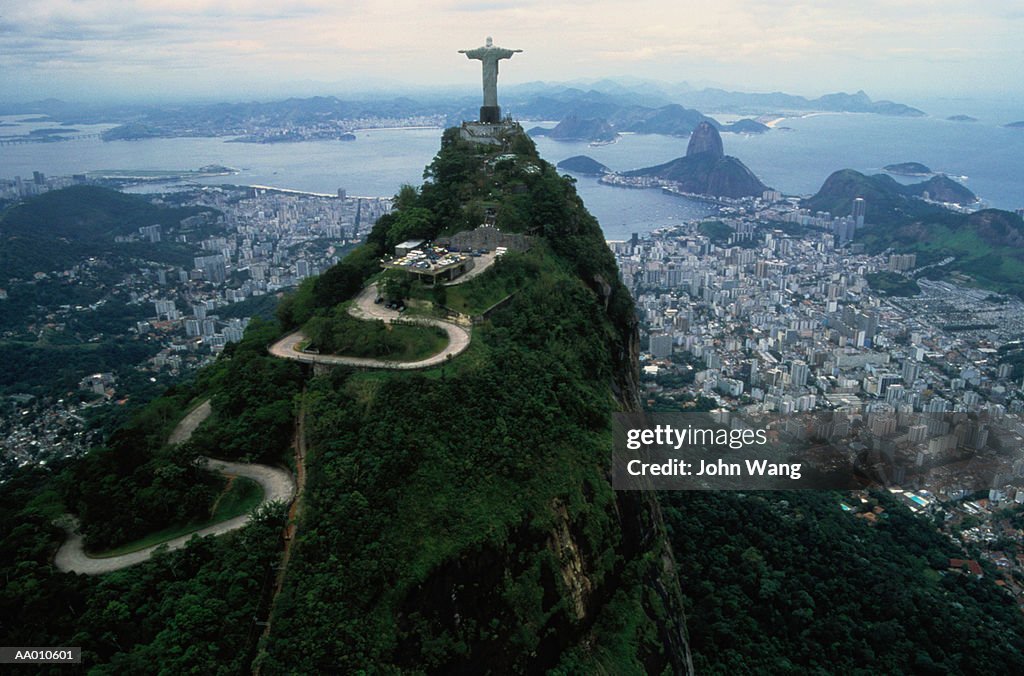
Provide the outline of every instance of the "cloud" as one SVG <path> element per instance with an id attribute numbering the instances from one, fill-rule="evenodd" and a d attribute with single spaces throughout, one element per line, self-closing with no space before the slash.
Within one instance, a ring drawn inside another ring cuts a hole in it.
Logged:
<path id="1" fill-rule="evenodd" d="M 859 83 L 833 82 L 828 89 L 879 82 L 897 85 L 899 74 L 884 64 L 913 64 L 916 78 L 924 76 L 937 89 L 950 74 L 948 63 L 965 79 L 973 67 L 1012 86 L 1024 16 L 1016 2 L 997 0 L 982 7 L 951 0 L 835 0 L 827 4 L 781 0 L 716 0 L 714 4 L 665 0 L 546 2 L 527 0 L 436 1 L 304 0 L 285 3 L 262 0 L 140 0 L 129 5 L 120 0 L 36 0 L 10 3 L 0 12 L 0 67 L 41 81 L 96 69 L 115 70 L 157 80 L 185 70 L 208 82 L 282 82 L 290 78 L 337 80 L 398 77 L 420 82 L 450 82 L 471 76 L 467 66 L 454 57 L 455 50 L 479 44 L 488 34 L 499 44 L 526 50 L 501 76 L 508 81 L 598 76 L 626 72 L 673 80 L 714 76 L 749 82 L 825 82 L 828 77 L 859 77 Z"/>

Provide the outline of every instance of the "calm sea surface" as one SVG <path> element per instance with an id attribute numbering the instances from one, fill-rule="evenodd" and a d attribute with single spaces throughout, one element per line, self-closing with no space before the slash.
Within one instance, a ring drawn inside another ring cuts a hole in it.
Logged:
<path id="1" fill-rule="evenodd" d="M 1024 129 L 1006 129 L 988 120 L 974 123 L 953 122 L 938 118 L 897 118 L 863 114 L 827 114 L 782 120 L 774 131 L 760 135 L 722 134 L 726 153 L 741 158 L 765 183 L 788 194 L 813 194 L 832 171 L 846 167 L 873 174 L 889 163 L 915 161 L 960 179 L 990 206 L 1006 209 L 1024 208 Z M 94 138 L 52 143 L 0 145 L 0 177 L 31 176 L 33 170 L 59 176 L 101 169 L 172 170 L 194 169 L 209 164 L 221 164 L 240 169 L 239 175 L 202 179 L 204 183 L 260 184 L 330 194 L 344 187 L 350 195 L 375 196 L 393 195 L 402 183 L 420 184 L 423 168 L 438 150 L 441 129 L 389 129 L 358 132 L 355 142 L 322 141 L 287 144 L 230 143 L 218 138 L 156 139 L 105 143 Z M 589 209 L 598 217 L 608 239 L 625 239 L 633 232 L 642 232 L 708 214 L 708 205 L 665 195 L 655 190 L 632 190 L 602 186 L 593 178 L 579 177 L 577 187 Z M 688 139 L 651 135 L 626 135 L 614 144 L 594 148 L 585 143 L 561 143 L 542 138 L 535 140 L 543 157 L 554 163 L 573 155 L 586 154 L 618 171 L 661 163 L 684 154 Z M 44 122 L 18 123 L 29 116 L 0 117 L 0 135 L 26 134 L 29 129 L 56 126 Z M 75 126 L 83 134 L 96 133 L 109 125 Z"/>

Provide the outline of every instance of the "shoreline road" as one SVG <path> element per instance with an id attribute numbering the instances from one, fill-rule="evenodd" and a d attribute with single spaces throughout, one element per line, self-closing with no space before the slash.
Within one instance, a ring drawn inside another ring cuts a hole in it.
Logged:
<path id="1" fill-rule="evenodd" d="M 307 363 L 320 364 L 347 365 L 356 367 L 401 370 L 417 370 L 442 364 L 467 349 L 471 339 L 469 331 L 462 327 L 447 321 L 422 317 L 403 318 L 400 313 L 373 302 L 377 296 L 376 284 L 371 284 L 358 295 L 348 312 L 353 316 L 365 320 L 382 320 L 389 323 L 400 321 L 404 323 L 438 327 L 445 331 L 448 339 L 448 344 L 441 352 L 421 360 L 406 362 L 342 356 L 312 354 L 299 351 L 296 346 L 307 337 L 300 331 L 296 331 L 284 337 L 269 347 L 269 351 L 273 356 Z"/>
<path id="2" fill-rule="evenodd" d="M 77 525 L 72 518 L 64 518 L 64 525 L 69 535 L 56 554 L 54 564 L 60 571 L 92 575 L 102 574 L 126 568 L 148 560 L 159 547 L 167 547 L 170 551 L 184 547 L 193 536 L 219 535 L 245 526 L 251 520 L 248 513 L 191 532 L 147 548 L 117 556 L 105 557 L 91 557 L 84 550 L 83 536 L 77 532 Z M 227 475 L 246 477 L 257 482 L 263 491 L 260 507 L 273 502 L 291 503 L 296 493 L 296 485 L 291 473 L 283 469 L 264 465 L 240 463 L 209 458 L 203 458 L 204 467 L 211 471 L 217 471 Z M 186 416 L 179 424 L 169 438 L 169 443 L 180 443 L 188 439 L 192 432 L 211 413 L 208 400 Z"/>

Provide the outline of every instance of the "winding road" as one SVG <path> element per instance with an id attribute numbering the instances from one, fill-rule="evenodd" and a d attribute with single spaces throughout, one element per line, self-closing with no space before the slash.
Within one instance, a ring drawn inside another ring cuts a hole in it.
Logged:
<path id="1" fill-rule="evenodd" d="M 399 320 L 404 323 L 438 327 L 445 331 L 448 339 L 448 344 L 441 352 L 421 360 L 404 362 L 333 355 L 311 354 L 298 350 L 298 345 L 307 338 L 300 330 L 289 334 L 270 346 L 269 351 L 273 356 L 307 363 L 320 364 L 345 365 L 366 368 L 376 368 L 400 370 L 417 370 L 442 364 L 467 349 L 471 338 L 468 330 L 453 323 L 437 319 L 422 317 L 414 317 L 406 318 L 396 311 L 374 302 L 378 294 L 376 284 L 371 284 L 361 291 L 349 309 L 349 313 L 356 318 L 367 320 L 382 320 L 389 323 L 393 323 Z"/>
<path id="2" fill-rule="evenodd" d="M 202 528 L 153 546 L 123 555 L 99 558 L 89 556 L 84 549 L 83 536 L 76 531 L 77 524 L 71 523 L 67 525 L 68 537 L 57 552 L 54 563 L 60 571 L 92 575 L 98 575 L 126 568 L 148 560 L 159 547 L 166 547 L 171 550 L 182 548 L 195 536 L 219 535 L 245 526 L 250 521 L 250 514 L 245 514 Z M 296 493 L 296 485 L 291 473 L 279 468 L 264 465 L 239 463 L 208 458 L 204 458 L 205 468 L 229 475 L 246 477 L 259 483 L 264 493 L 261 506 L 274 502 L 291 503 Z M 210 406 L 207 400 L 191 412 L 178 424 L 169 438 L 169 443 L 180 443 L 187 440 L 198 426 L 210 413 Z"/>

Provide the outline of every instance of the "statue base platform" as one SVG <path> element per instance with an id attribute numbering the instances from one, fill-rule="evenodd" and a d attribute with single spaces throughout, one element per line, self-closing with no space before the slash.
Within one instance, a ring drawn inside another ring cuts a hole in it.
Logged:
<path id="1" fill-rule="evenodd" d="M 515 135 L 522 132 L 521 126 L 510 120 L 506 120 L 495 123 L 473 122 L 463 122 L 460 132 L 460 137 L 464 140 L 476 143 L 489 145 L 502 146 L 506 140 Z"/>
<path id="2" fill-rule="evenodd" d="M 496 124 L 501 122 L 501 115 L 500 106 L 481 106 L 479 110 L 479 121 L 482 123 Z"/>

